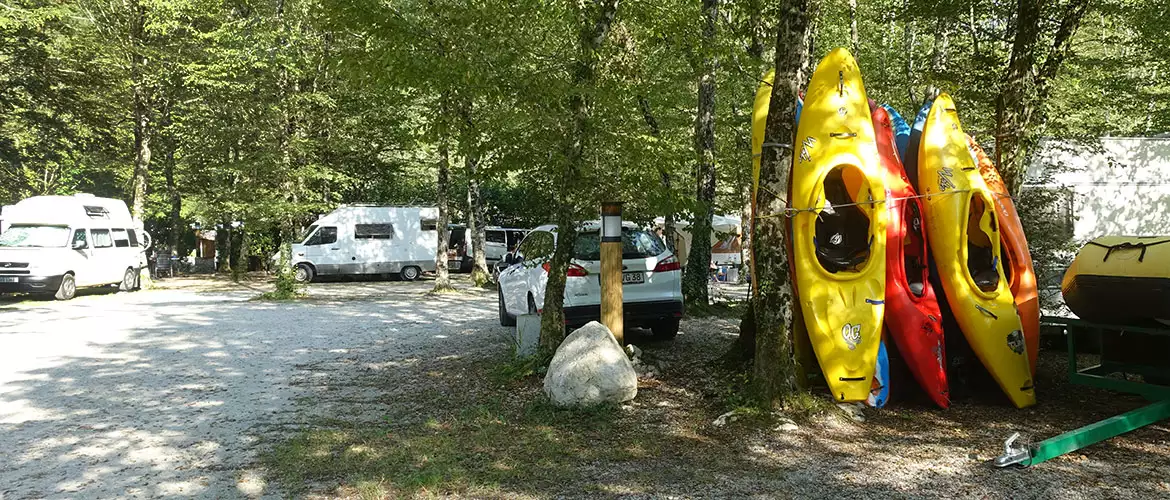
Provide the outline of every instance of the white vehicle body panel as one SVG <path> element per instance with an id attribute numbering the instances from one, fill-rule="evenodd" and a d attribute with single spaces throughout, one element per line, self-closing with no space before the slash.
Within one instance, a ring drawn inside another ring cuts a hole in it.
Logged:
<path id="1" fill-rule="evenodd" d="M 78 287 L 121 283 L 127 269 L 138 271 L 145 265 L 145 253 L 150 241 L 149 237 L 142 229 L 142 222 L 132 218 L 126 204 L 120 200 L 81 194 L 74 196 L 36 196 L 3 208 L 3 233 L 15 238 L 16 232 L 32 228 L 49 227 L 53 237 L 32 244 L 31 240 L 18 243 L 14 246 L 0 246 L 0 277 L 7 277 L 1 281 L 10 284 L 12 275 L 18 277 L 19 283 L 27 284 L 37 280 L 33 278 L 59 277 L 72 273 Z M 75 239 L 87 242 L 84 248 L 74 249 L 72 245 Z M 48 292 L 53 290 L 25 289 L 24 291 L 41 291 Z"/>
<path id="2" fill-rule="evenodd" d="M 436 267 L 435 258 L 438 245 L 438 232 L 433 228 L 438 216 L 438 209 L 429 207 L 382 207 L 350 206 L 336 209 L 313 223 L 314 229 L 302 242 L 292 245 L 291 264 L 295 266 L 302 263 L 311 265 L 317 275 L 362 274 L 392 274 L 410 266 L 418 267 L 422 271 L 434 271 Z M 336 232 L 333 238 L 327 237 L 330 231 Z M 429 224 L 429 229 L 423 229 L 424 224 Z"/>
<path id="3" fill-rule="evenodd" d="M 644 283 L 628 283 L 623 285 L 623 303 L 629 305 L 669 302 L 676 302 L 681 306 L 683 298 L 681 290 L 681 270 L 654 272 L 659 263 L 676 257 L 666 248 L 659 255 L 642 258 L 623 258 L 623 273 L 642 273 Z M 528 296 L 532 296 L 538 311 L 543 307 L 548 274 L 542 266 L 548 259 L 541 256 L 533 258 L 525 256 L 525 260 L 500 272 L 499 280 L 505 311 L 512 316 L 529 313 Z M 600 261 L 573 258 L 570 263 L 586 270 L 586 276 L 567 276 L 564 303 L 565 308 L 580 308 L 600 305 Z M 552 233 L 555 241 L 556 226 L 543 226 L 533 230 L 527 237 L 531 238 L 540 233 Z M 597 231 L 596 224 L 587 224 L 581 231 Z M 626 224 L 625 228 L 636 228 L 631 224 Z"/>

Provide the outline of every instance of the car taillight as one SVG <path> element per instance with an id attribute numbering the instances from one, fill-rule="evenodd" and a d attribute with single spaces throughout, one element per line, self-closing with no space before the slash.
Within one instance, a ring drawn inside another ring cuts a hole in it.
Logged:
<path id="1" fill-rule="evenodd" d="M 676 256 L 671 256 L 659 262 L 654 269 L 653 272 L 660 272 L 677 271 L 681 269 L 681 265 Z"/>
<path id="2" fill-rule="evenodd" d="M 565 276 L 572 277 L 584 277 L 588 276 L 588 271 L 581 266 L 573 263 L 570 263 Z M 546 273 L 550 271 L 552 265 L 548 262 L 544 262 L 542 267 Z"/>

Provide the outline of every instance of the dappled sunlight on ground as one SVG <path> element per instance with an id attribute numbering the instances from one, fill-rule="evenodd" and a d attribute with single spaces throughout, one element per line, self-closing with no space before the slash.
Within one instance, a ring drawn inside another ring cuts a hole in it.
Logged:
<path id="1" fill-rule="evenodd" d="M 294 302 L 255 302 L 257 292 L 214 283 L 221 289 L 165 289 L 126 294 L 92 294 L 67 302 L 27 300 L 0 303 L 0 447 L 10 450 L 0 471 L 0 496 L 6 499 L 48 496 L 195 496 L 199 497 L 280 496 L 253 466 L 264 441 L 302 424 L 304 416 L 296 410 L 304 392 L 316 390 L 304 367 L 338 362 L 372 348 L 408 354 L 424 343 L 436 348 L 469 334 L 467 321 L 490 325 L 495 318 L 494 301 L 479 299 L 480 291 L 421 302 L 429 283 L 363 283 L 367 300 L 337 300 L 347 283 L 325 284 L 329 293 Z"/>

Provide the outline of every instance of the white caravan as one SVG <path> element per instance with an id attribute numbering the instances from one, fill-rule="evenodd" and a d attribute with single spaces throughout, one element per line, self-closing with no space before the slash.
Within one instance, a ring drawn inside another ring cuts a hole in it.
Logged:
<path id="1" fill-rule="evenodd" d="M 292 245 L 292 262 L 297 280 L 307 282 L 318 276 L 364 274 L 395 274 L 407 281 L 416 280 L 423 271 L 434 271 L 436 267 L 435 259 L 438 242 L 437 224 L 438 210 L 432 207 L 399 207 L 343 206 L 317 220 L 306 232 L 300 243 Z"/>
<path id="2" fill-rule="evenodd" d="M 68 300 L 74 296 L 78 287 L 114 285 L 125 291 L 138 289 L 139 272 L 145 265 L 145 251 L 149 244 L 149 237 L 142 229 L 141 222 L 132 218 L 125 203 L 118 199 L 98 198 L 88 194 L 79 194 L 74 196 L 36 196 L 2 208 L 3 231 L 0 235 L 0 293 L 51 293 L 59 300 Z"/>

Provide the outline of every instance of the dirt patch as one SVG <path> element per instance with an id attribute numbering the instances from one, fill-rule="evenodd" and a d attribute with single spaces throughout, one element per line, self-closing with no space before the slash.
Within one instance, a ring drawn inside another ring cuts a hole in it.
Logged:
<path id="1" fill-rule="evenodd" d="M 405 359 L 386 358 L 382 364 L 361 370 L 322 370 L 312 374 L 332 389 L 317 394 L 315 404 L 330 400 L 338 418 L 317 421 L 291 439 L 276 444 L 266 462 L 276 478 L 290 489 L 316 497 L 455 496 L 479 497 L 714 496 L 847 497 L 877 498 L 917 496 L 1145 498 L 1170 496 L 1170 426 L 1152 426 L 1030 469 L 995 469 L 990 463 L 1011 431 L 1040 439 L 1141 406 L 1141 399 L 1067 384 L 1062 353 L 1044 353 L 1037 381 L 1040 405 L 1016 411 L 997 390 L 975 390 L 958 396 L 951 410 L 936 410 L 915 390 L 898 391 L 888 410 L 865 409 L 866 423 L 857 423 L 835 410 L 784 427 L 771 415 L 748 415 L 721 426 L 712 425 L 717 417 L 736 406 L 737 376 L 721 367 L 720 357 L 735 339 L 735 319 L 686 320 L 676 341 L 661 343 L 632 338 L 658 368 L 656 377 L 640 379 L 638 398 L 624 405 L 586 410 L 562 410 L 547 405 L 540 394 L 540 377 L 508 378 L 509 349 L 485 338 L 456 358 L 436 352 Z M 340 399 L 345 387 L 363 387 L 377 393 L 377 419 L 360 404 L 348 408 Z"/>

